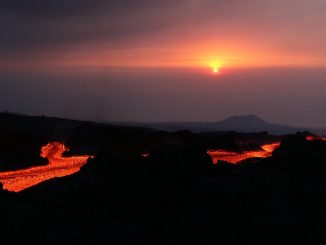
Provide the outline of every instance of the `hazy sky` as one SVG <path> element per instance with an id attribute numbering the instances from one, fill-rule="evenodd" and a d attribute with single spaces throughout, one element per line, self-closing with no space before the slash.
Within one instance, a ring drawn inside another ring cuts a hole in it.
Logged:
<path id="1" fill-rule="evenodd" d="M 255 114 L 271 121 L 296 125 L 326 126 L 326 121 L 324 92 L 326 88 L 326 0 L 222 0 L 55 0 L 0 0 L 0 103 L 1 109 L 26 113 L 54 115 L 95 120 L 143 120 L 150 121 L 183 120 L 218 120 L 234 114 Z M 211 70 L 214 66 L 221 70 L 213 76 Z"/>

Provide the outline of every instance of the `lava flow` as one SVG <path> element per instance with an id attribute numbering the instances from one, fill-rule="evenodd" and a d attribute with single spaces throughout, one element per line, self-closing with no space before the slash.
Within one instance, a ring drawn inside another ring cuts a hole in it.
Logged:
<path id="1" fill-rule="evenodd" d="M 221 160 L 236 164 L 243 160 L 250 158 L 266 158 L 271 156 L 274 150 L 280 146 L 280 142 L 275 142 L 277 143 L 266 144 L 261 146 L 261 150 L 250 151 L 246 151 L 241 153 L 234 152 L 222 150 L 208 150 L 207 152 L 211 157 L 213 161 L 214 164 L 217 164 L 219 160 Z"/>
<path id="2" fill-rule="evenodd" d="M 326 141 L 326 137 L 314 136 L 306 136 L 306 140 L 309 141 L 319 140 Z"/>
<path id="3" fill-rule="evenodd" d="M 42 147 L 40 156 L 44 158 L 48 158 L 49 162 L 48 165 L 42 166 L 32 167 L 27 169 L 14 171 L 0 172 L 0 181 L 3 185 L 3 188 L 9 191 L 18 192 L 47 180 L 58 177 L 61 177 L 73 174 L 79 171 L 82 166 L 86 164 L 87 160 L 92 157 L 87 155 L 83 156 L 79 156 L 63 157 L 62 154 L 69 149 L 63 144 L 58 142 L 52 142 Z"/>

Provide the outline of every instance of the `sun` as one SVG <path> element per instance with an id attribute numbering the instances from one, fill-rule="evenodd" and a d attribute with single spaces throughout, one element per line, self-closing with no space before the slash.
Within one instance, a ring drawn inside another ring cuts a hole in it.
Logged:
<path id="1" fill-rule="evenodd" d="M 212 70 L 213 74 L 218 74 L 222 66 L 222 62 L 220 61 L 211 61 L 210 63 L 210 67 Z"/>
<path id="2" fill-rule="evenodd" d="M 219 71 L 219 69 L 217 68 L 213 68 L 213 73 L 217 74 Z"/>

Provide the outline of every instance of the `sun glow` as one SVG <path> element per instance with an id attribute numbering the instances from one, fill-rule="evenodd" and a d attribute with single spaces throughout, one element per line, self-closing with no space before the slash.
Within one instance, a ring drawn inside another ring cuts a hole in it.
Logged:
<path id="1" fill-rule="evenodd" d="M 222 63 L 219 61 L 212 61 L 211 63 L 210 61 L 210 66 L 214 74 L 215 74 L 219 73 L 220 67 L 221 69 Z"/>

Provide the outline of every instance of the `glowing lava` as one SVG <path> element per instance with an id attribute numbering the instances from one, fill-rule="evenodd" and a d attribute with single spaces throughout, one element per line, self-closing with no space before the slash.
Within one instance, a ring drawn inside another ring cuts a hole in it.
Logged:
<path id="1" fill-rule="evenodd" d="M 144 152 L 146 153 L 142 153 L 141 156 L 141 157 L 146 158 L 147 158 L 151 155 L 150 154 L 149 152 Z"/>
<path id="2" fill-rule="evenodd" d="M 236 164 L 243 160 L 250 158 L 266 158 L 271 156 L 274 150 L 280 146 L 280 142 L 276 142 L 276 143 L 262 145 L 261 148 L 263 150 L 247 151 L 240 153 L 235 152 L 220 150 L 209 150 L 206 152 L 210 155 L 212 159 L 214 164 L 217 164 L 219 160 L 221 160 Z"/>
<path id="3" fill-rule="evenodd" d="M 326 141 L 326 137 L 314 136 L 306 136 L 306 140 L 309 141 L 319 140 Z"/>
<path id="4" fill-rule="evenodd" d="M 61 177 L 73 174 L 79 171 L 82 166 L 86 164 L 87 160 L 92 157 L 87 155 L 83 156 L 79 156 L 63 157 L 62 154 L 66 151 L 68 151 L 64 144 L 57 142 L 53 142 L 42 147 L 40 156 L 44 158 L 48 158 L 50 164 L 43 166 L 32 167 L 27 169 L 14 171 L 0 172 L 0 181 L 3 185 L 3 188 L 9 191 L 18 192 L 47 180 L 58 177 Z"/>

